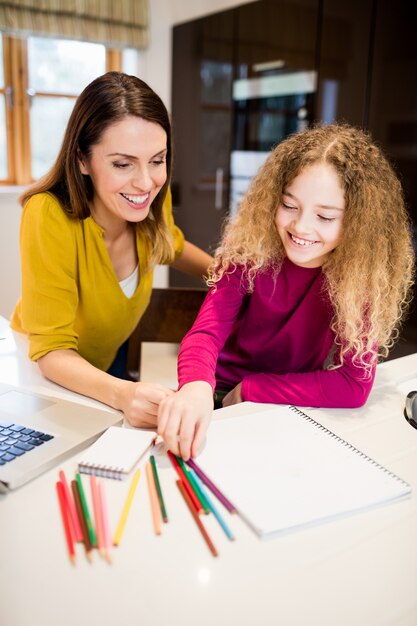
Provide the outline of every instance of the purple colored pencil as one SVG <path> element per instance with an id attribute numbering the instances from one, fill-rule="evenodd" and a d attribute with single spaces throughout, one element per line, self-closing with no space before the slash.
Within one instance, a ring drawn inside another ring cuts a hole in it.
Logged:
<path id="1" fill-rule="evenodd" d="M 186 463 L 193 469 L 202 481 L 210 490 L 217 498 L 230 513 L 236 513 L 236 508 L 221 492 L 207 476 L 196 464 L 191 458 Z"/>

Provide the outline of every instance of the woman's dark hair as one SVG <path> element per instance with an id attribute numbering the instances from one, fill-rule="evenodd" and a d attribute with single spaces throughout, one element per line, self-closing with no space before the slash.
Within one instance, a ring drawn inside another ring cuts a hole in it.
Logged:
<path id="1" fill-rule="evenodd" d="M 170 180 L 172 160 L 171 126 L 167 110 L 161 99 L 145 82 L 134 76 L 112 71 L 100 76 L 89 84 L 78 97 L 68 122 L 61 148 L 57 158 L 49 172 L 22 194 L 20 200 L 23 206 L 35 194 L 42 192 L 50 192 L 57 198 L 69 217 L 84 219 L 90 215 L 89 203 L 93 196 L 94 191 L 89 177 L 81 174 L 79 166 L 80 155 L 89 158 L 93 146 L 99 143 L 104 132 L 109 126 L 122 120 L 128 116 L 135 116 L 159 125 L 165 130 L 167 137 L 167 153 L 166 158 L 167 180 L 152 204 L 152 214 L 157 224 L 162 218 L 162 206 Z"/>

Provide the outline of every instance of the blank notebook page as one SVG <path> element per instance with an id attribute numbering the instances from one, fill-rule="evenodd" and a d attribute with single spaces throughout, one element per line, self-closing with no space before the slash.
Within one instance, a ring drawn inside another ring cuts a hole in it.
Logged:
<path id="1" fill-rule="evenodd" d="M 197 464 L 231 501 L 244 520 L 261 536 L 292 530 L 396 500 L 410 494 L 411 487 L 402 480 L 295 407 L 277 406 L 269 411 L 227 418 L 212 422 L 208 434 L 205 449 L 196 460 Z"/>

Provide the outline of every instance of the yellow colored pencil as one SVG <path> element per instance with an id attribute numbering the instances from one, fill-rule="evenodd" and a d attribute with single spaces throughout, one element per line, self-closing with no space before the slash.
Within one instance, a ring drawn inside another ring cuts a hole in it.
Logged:
<path id="1" fill-rule="evenodd" d="M 121 538 L 123 532 L 133 499 L 136 488 L 139 480 L 140 474 L 140 470 L 137 470 L 134 475 L 132 479 L 128 494 L 124 505 L 119 523 L 114 537 L 113 544 L 114 546 L 118 546 L 120 542 Z"/>

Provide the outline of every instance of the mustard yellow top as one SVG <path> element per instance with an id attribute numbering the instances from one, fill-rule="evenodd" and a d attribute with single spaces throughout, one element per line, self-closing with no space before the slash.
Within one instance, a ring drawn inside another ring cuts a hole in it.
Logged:
<path id="1" fill-rule="evenodd" d="M 22 216 L 20 236 L 22 279 L 22 295 L 12 315 L 11 326 L 14 330 L 27 333 L 29 337 L 29 357 L 35 361 L 50 351 L 61 349 L 73 349 L 92 364 L 102 370 L 107 370 L 113 361 L 118 349 L 133 331 L 148 305 L 152 287 L 153 271 L 146 271 L 152 247 L 138 227 L 136 238 L 139 263 L 139 285 L 131 298 L 126 297 L 120 286 L 103 239 L 104 231 L 91 217 L 83 220 L 69 218 L 55 197 L 48 193 L 40 193 L 33 196 L 25 205 Z M 165 218 L 173 237 L 176 256 L 180 255 L 184 244 L 184 236 L 174 223 L 172 214 L 170 193 L 164 203 Z"/>

